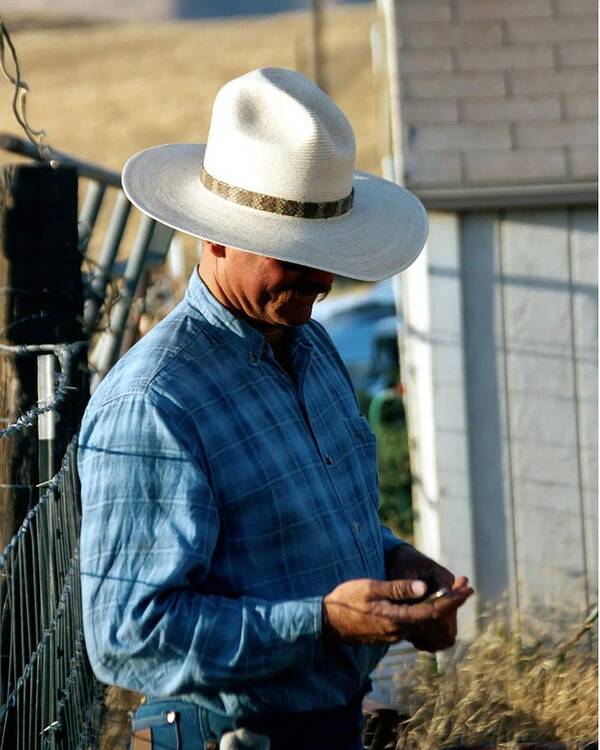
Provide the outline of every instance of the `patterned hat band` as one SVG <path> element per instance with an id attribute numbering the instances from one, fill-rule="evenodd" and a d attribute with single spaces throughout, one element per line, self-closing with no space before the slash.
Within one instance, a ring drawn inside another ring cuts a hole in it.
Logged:
<path id="1" fill-rule="evenodd" d="M 211 176 L 202 165 L 200 176 L 202 184 L 211 192 L 229 201 L 252 208 L 280 215 L 311 219 L 324 219 L 338 217 L 349 212 L 352 207 L 354 196 L 354 188 L 347 197 L 336 201 L 322 202 L 306 202 L 274 197 L 230 185 Z"/>

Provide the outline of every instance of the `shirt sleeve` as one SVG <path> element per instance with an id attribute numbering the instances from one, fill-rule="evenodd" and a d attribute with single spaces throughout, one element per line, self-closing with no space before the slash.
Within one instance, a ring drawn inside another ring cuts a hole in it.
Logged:
<path id="1" fill-rule="evenodd" d="M 407 544 L 405 541 L 395 536 L 391 530 L 387 526 L 381 525 L 381 530 L 384 553 L 384 555 L 391 551 L 394 547 Z"/>
<path id="2" fill-rule="evenodd" d="M 86 412 L 80 435 L 78 461 L 82 492 L 81 570 L 84 631 L 91 664 L 99 680 L 157 696 L 190 692 L 199 686 L 225 690 L 278 673 L 291 666 L 313 660 L 321 633 L 321 597 L 284 601 L 271 601 L 248 597 L 230 598 L 202 592 L 202 582 L 208 571 L 219 532 L 219 514 L 201 460 L 186 443 L 185 416 L 162 411 L 147 394 L 132 393 L 112 400 Z"/>

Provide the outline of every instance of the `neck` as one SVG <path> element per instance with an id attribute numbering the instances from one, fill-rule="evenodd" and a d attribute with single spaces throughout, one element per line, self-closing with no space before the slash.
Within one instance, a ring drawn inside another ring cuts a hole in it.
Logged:
<path id="1" fill-rule="evenodd" d="M 203 282 L 217 301 L 236 317 L 243 320 L 265 336 L 276 356 L 286 348 L 289 329 L 283 325 L 274 325 L 262 322 L 248 316 L 239 308 L 232 304 L 224 292 L 215 275 L 203 269 L 202 262 L 197 267 L 197 272 Z"/>

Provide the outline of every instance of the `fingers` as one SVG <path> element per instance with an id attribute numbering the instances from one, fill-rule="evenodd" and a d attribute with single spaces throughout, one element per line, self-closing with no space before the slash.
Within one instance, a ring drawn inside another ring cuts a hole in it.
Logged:
<path id="1" fill-rule="evenodd" d="M 436 621 L 453 615 L 456 611 L 474 592 L 472 588 L 465 584 L 455 588 L 445 596 L 431 601 L 426 601 L 413 604 L 403 603 L 395 605 L 396 612 L 395 613 L 398 620 L 410 625 L 417 625 L 431 620 Z"/>
<path id="2" fill-rule="evenodd" d="M 388 599 L 392 601 L 399 601 L 417 599 L 423 596 L 427 590 L 427 585 L 424 581 L 418 580 L 413 580 L 398 579 L 389 581 L 372 581 L 370 596 L 371 599 Z"/>
<path id="3" fill-rule="evenodd" d="M 460 576 L 459 578 L 455 579 L 452 585 L 451 586 L 451 590 L 458 590 L 468 586 L 468 578 L 464 576 Z"/>
<path id="4" fill-rule="evenodd" d="M 351 642 L 395 641 L 407 638 L 412 634 L 418 635 L 423 625 L 431 628 L 431 635 L 424 638 L 425 648 L 429 642 L 437 649 L 455 638 L 455 612 L 473 592 L 466 578 L 462 577 L 456 581 L 447 595 L 433 601 L 420 601 L 427 590 L 426 582 L 416 579 L 398 579 L 390 581 L 381 581 L 369 579 L 356 579 L 341 584 L 323 598 L 323 622 L 325 635 Z"/>
<path id="5" fill-rule="evenodd" d="M 386 569 L 388 579 L 414 579 L 426 581 L 431 593 L 439 588 L 451 588 L 454 581 L 454 575 L 446 568 L 406 543 L 398 546 L 386 555 Z"/>
<path id="6" fill-rule="evenodd" d="M 441 566 L 437 566 L 433 572 L 433 576 L 439 588 L 446 588 L 451 589 L 455 585 L 456 581 L 454 575 L 450 571 L 445 568 Z"/>
<path id="7" fill-rule="evenodd" d="M 418 612 L 412 613 L 417 617 L 423 617 L 426 619 L 439 619 L 454 613 L 475 591 L 470 587 L 466 585 L 459 588 L 453 588 L 447 595 L 433 601 L 414 605 L 413 610 L 418 608 Z"/>
<path id="8" fill-rule="evenodd" d="M 419 624 L 429 620 L 438 620 L 453 615 L 456 611 L 475 591 L 468 585 L 468 579 L 463 576 L 455 580 L 448 594 L 432 601 L 426 601 L 414 603 L 411 601 L 422 597 L 426 591 L 426 584 L 422 581 L 400 579 L 391 581 L 371 581 L 370 600 L 389 600 L 389 606 L 384 607 L 385 616 L 393 618 L 397 623 L 404 625 Z"/>
<path id="9" fill-rule="evenodd" d="M 411 602 L 407 595 L 407 588 L 412 593 L 414 582 L 401 580 L 387 583 L 396 584 L 389 589 L 402 594 L 396 601 L 380 601 L 379 614 L 387 620 L 386 633 L 393 639 L 406 639 L 415 642 L 409 634 L 422 632 L 425 636 L 417 647 L 429 651 L 434 651 L 452 646 L 456 637 L 456 611 L 473 593 L 473 589 L 469 587 L 467 579 L 463 577 L 447 596 L 428 602 Z"/>

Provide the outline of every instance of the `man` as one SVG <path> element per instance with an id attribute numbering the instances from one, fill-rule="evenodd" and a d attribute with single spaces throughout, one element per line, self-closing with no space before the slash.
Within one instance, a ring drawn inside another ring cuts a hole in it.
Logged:
<path id="1" fill-rule="evenodd" d="M 297 72 L 270 68 L 252 72 L 225 85 L 215 100 L 207 145 L 174 144 L 141 151 L 127 163 L 122 178 L 127 195 L 142 211 L 169 225 L 204 239 L 204 249 L 183 301 L 115 366 L 92 397 L 81 428 L 79 461 L 83 504 L 81 559 L 85 637 L 91 662 L 99 679 L 141 692 L 148 697 L 134 719 L 134 741 L 141 747 L 184 748 L 253 747 L 353 750 L 360 747 L 361 701 L 368 688 L 368 676 L 391 642 L 405 639 L 428 651 L 452 645 L 456 634 L 456 610 L 472 593 L 465 578 L 457 578 L 383 529 L 378 523 L 375 443 L 338 354 L 323 329 L 309 318 L 316 298 L 330 289 L 335 274 L 374 280 L 398 272 L 416 258 L 426 238 L 426 216 L 416 197 L 394 184 L 354 170 L 354 136 L 346 117 L 324 93 Z M 432 602 L 421 600 L 443 586 L 452 593 Z"/>

